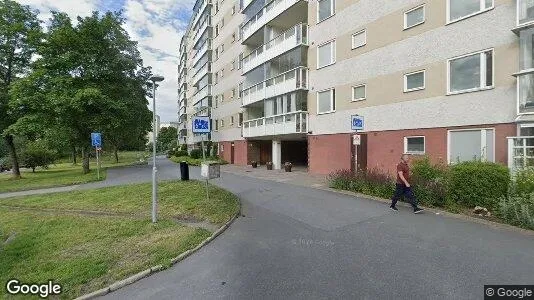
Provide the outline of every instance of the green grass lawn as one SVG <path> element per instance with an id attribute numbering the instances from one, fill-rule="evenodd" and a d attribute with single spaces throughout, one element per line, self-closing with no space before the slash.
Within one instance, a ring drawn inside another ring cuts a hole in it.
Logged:
<path id="1" fill-rule="evenodd" d="M 91 172 L 88 174 L 82 174 L 81 160 L 77 166 L 65 161 L 52 165 L 46 170 L 39 168 L 33 174 L 31 170 L 21 169 L 21 173 L 22 178 L 17 180 L 12 179 L 11 174 L 4 173 L 0 173 L 0 192 L 8 192 L 69 185 L 86 183 L 96 181 L 98 181 L 95 159 L 91 159 L 90 164 Z M 116 164 L 112 153 L 107 153 L 102 156 L 100 180 L 106 179 L 106 169 L 109 168 L 130 165 L 141 162 L 139 161 L 144 158 L 144 152 L 138 152 L 133 151 L 129 152 L 119 152 L 119 163 Z"/>
<path id="2" fill-rule="evenodd" d="M 151 184 L 143 184 L 107 188 L 91 191 L 60 193 L 43 196 L 33 196 L 0 200 L 0 282 L 4 283 L 11 278 L 16 278 L 24 282 L 47 282 L 50 278 L 63 286 L 62 298 L 72 298 L 104 287 L 116 281 L 158 264 L 168 266 L 171 259 L 183 252 L 194 247 L 211 234 L 209 230 L 185 226 L 176 221 L 177 217 L 204 220 L 221 225 L 239 211 L 238 200 L 233 194 L 210 185 L 210 201 L 206 201 L 203 182 L 192 181 L 188 182 L 165 182 L 160 185 L 160 218 L 156 226 L 150 222 L 151 196 Z M 15 232 L 12 242 L 2 246 L 3 241 Z M 119 214 L 115 216 L 95 213 L 95 211 Z M 7 297 L 4 284 L 0 298 Z M 65 210 L 84 210 L 79 213 Z M 55 209 L 45 211 L 40 208 Z"/>

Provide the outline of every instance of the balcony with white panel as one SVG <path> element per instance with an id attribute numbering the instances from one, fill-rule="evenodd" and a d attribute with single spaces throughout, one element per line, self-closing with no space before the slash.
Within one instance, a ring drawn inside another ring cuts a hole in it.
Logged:
<path id="1" fill-rule="evenodd" d="M 307 0 L 273 0 L 266 5 L 255 15 L 245 22 L 242 26 L 242 31 L 243 43 L 252 36 L 264 26 L 268 24 L 276 18 L 282 14 L 287 11 L 286 17 L 295 19 L 295 16 L 297 16 L 301 13 L 307 13 Z M 295 5 L 299 3 L 303 3 L 303 7 L 296 7 Z M 295 6 L 295 11 L 290 10 Z"/>
<path id="2" fill-rule="evenodd" d="M 305 67 L 298 67 L 274 77 L 261 82 L 242 91 L 242 105 L 245 106 L 270 98 L 292 92 L 298 90 L 308 90 L 308 69 Z"/>
<path id="3" fill-rule="evenodd" d="M 208 7 L 207 6 L 211 4 L 211 0 L 204 0 L 199 9 L 195 15 L 193 19 L 193 21 L 191 25 L 192 26 L 194 27 L 198 22 L 203 14 L 204 10 Z"/>
<path id="4" fill-rule="evenodd" d="M 244 74 L 266 62 L 291 50 L 301 45 L 308 46 L 308 25 L 301 23 L 287 30 L 281 34 L 264 44 L 252 51 L 250 54 L 243 58 L 243 65 L 242 70 Z"/>
<path id="5" fill-rule="evenodd" d="M 191 103 L 193 103 L 195 105 L 200 101 L 205 98 L 212 95 L 212 85 L 206 85 L 206 86 L 195 93 L 196 94 L 191 97 Z"/>
<path id="6" fill-rule="evenodd" d="M 244 121 L 242 131 L 244 139 L 245 138 L 286 135 L 293 134 L 307 134 L 309 121 L 308 112 L 302 111 L 296 111 L 283 114 L 266 117 Z"/>
<path id="7" fill-rule="evenodd" d="M 211 27 L 211 17 L 209 16 L 207 16 L 199 27 L 199 28 L 195 33 L 193 40 L 193 44 L 195 47 L 208 28 L 209 27 Z"/>
<path id="8" fill-rule="evenodd" d="M 209 73 L 211 73 L 211 62 L 208 61 L 197 70 L 193 76 L 191 82 L 193 86 L 197 84 L 200 79 L 201 79 Z"/>
<path id="9" fill-rule="evenodd" d="M 192 62 L 192 65 L 195 65 L 203 56 L 209 50 L 211 50 L 212 44 L 212 39 L 206 39 L 198 48 L 197 52 L 194 54 Z"/>

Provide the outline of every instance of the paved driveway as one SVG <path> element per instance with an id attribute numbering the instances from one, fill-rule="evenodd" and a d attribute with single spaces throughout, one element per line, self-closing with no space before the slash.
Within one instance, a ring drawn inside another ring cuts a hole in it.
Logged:
<path id="1" fill-rule="evenodd" d="M 224 173 L 214 183 L 237 194 L 242 202 L 243 217 L 238 218 L 230 228 L 213 242 L 175 266 L 107 295 L 105 299 L 482 299 L 484 284 L 534 284 L 534 236 L 428 213 L 415 215 L 406 207 L 397 213 L 390 211 L 385 203 L 356 198 L 332 192 Z M 150 166 L 133 172 L 127 171 L 117 181 L 127 182 L 150 179 Z M 177 166 L 164 159 L 160 159 L 160 176 L 178 178 Z M 198 174 L 198 169 L 192 169 L 192 174 Z"/>

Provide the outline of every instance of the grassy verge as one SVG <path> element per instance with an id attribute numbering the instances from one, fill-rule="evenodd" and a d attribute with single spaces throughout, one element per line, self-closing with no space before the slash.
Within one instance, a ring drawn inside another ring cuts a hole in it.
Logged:
<path id="1" fill-rule="evenodd" d="M 192 249 L 212 233 L 205 229 L 188 227 L 177 222 L 176 218 L 192 218 L 222 224 L 239 210 L 237 198 L 228 192 L 212 186 L 211 191 L 212 199 L 206 202 L 201 182 L 164 182 L 160 189 L 160 219 L 156 225 L 150 224 L 150 184 L 106 188 L 93 191 L 61 193 L 49 195 L 0 200 L 0 281 L 3 285 L 9 278 L 16 278 L 24 282 L 45 282 L 50 279 L 63 286 L 62 299 L 72 298 L 104 287 L 116 281 L 158 264 L 169 265 L 172 258 L 187 250 Z M 2 245 L 4 240 L 15 233 L 8 244 Z M 2 295 L 6 296 L 5 286 L 2 286 Z M 67 210 L 83 210 L 75 213 Z M 118 213 L 114 217 L 109 213 Z"/>
<path id="2" fill-rule="evenodd" d="M 179 163 L 184 161 L 193 166 L 200 166 L 203 160 L 204 159 L 198 159 L 192 158 L 188 156 L 181 156 L 179 157 L 173 156 L 169 159 L 175 163 Z M 220 164 L 227 164 L 229 163 L 219 158 L 214 157 L 210 157 L 206 160 L 212 162 L 216 162 Z"/>
<path id="3" fill-rule="evenodd" d="M 81 165 L 73 165 L 69 162 L 63 162 L 52 165 L 47 170 L 37 169 L 35 173 L 32 173 L 31 170 L 21 169 L 21 173 L 22 178 L 17 180 L 12 179 L 11 174 L 5 173 L 0 173 L 0 192 L 8 192 L 69 185 L 79 184 L 91 182 L 99 180 L 96 171 L 96 160 L 92 159 L 90 165 L 92 171 L 88 174 L 82 174 Z M 106 179 L 106 169 L 114 167 L 125 166 L 139 163 L 144 156 L 143 152 L 121 152 L 119 155 L 119 163 L 115 163 L 113 155 L 107 154 L 102 156 L 100 180 Z"/>

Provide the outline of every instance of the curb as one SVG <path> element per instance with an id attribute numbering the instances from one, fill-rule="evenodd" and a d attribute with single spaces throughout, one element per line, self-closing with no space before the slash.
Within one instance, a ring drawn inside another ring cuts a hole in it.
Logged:
<path id="1" fill-rule="evenodd" d="M 475 223 L 481 224 L 497 229 L 506 230 L 515 232 L 531 236 L 534 236 L 534 231 L 532 230 L 522 228 L 511 225 L 488 220 L 474 217 L 467 215 L 454 213 L 440 209 L 432 208 L 420 205 L 420 207 L 425 209 L 426 211 L 457 219 L 468 221 Z M 311 187 L 319 190 L 327 191 L 352 196 L 369 200 L 377 201 L 389 204 L 392 200 L 349 191 L 343 190 L 339 190 L 328 187 L 323 187 L 319 188 L 315 187 Z M 399 201 L 397 205 L 404 207 L 412 207 L 407 203 Z"/>
<path id="2" fill-rule="evenodd" d="M 161 265 L 157 265 L 133 275 L 125 279 L 116 282 L 102 289 L 78 297 L 74 300 L 85 300 L 92 299 L 106 295 L 110 293 L 133 283 L 151 275 L 157 272 L 161 271 L 166 268 Z M 210 236 L 194 248 L 186 251 L 174 258 L 170 260 L 171 266 L 183 260 L 192 254 L 199 250 L 204 246 L 212 241 L 228 228 L 241 214 L 241 203 L 239 200 L 239 209 L 237 213 L 227 222 Z"/>

